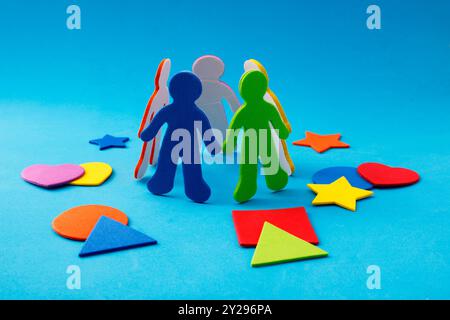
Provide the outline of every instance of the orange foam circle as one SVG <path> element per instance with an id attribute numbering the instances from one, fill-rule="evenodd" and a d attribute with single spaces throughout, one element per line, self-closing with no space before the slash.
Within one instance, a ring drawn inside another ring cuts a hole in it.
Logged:
<path id="1" fill-rule="evenodd" d="M 111 207 L 100 205 L 86 205 L 72 208 L 64 212 L 53 220 L 52 225 L 53 230 L 59 235 L 72 240 L 85 241 L 88 237 L 101 216 L 105 216 L 125 225 L 128 225 L 128 218 L 126 214 L 119 210 Z"/>

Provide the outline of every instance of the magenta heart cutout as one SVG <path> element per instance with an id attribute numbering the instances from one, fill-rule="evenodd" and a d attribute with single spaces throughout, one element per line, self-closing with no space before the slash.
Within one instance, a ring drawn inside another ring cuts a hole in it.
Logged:
<path id="1" fill-rule="evenodd" d="M 41 187 L 48 188 L 53 188 L 64 185 L 70 182 L 79 178 L 84 175 L 85 171 L 81 166 L 70 164 L 65 164 L 61 165 L 56 165 L 52 166 L 48 165 L 33 165 L 27 168 L 22 171 L 21 176 L 24 180 L 30 183 Z"/>
<path id="2" fill-rule="evenodd" d="M 375 186 L 380 187 L 398 187 L 410 185 L 417 183 L 420 179 L 419 174 L 412 170 L 404 168 L 396 168 L 388 166 L 383 164 L 375 163 L 364 163 L 358 167 L 358 173 L 365 179 Z"/>

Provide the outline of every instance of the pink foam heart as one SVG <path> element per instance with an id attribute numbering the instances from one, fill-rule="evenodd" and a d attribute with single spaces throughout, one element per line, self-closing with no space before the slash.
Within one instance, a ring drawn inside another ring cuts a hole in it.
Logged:
<path id="1" fill-rule="evenodd" d="M 64 185 L 70 182 L 79 178 L 84 175 L 85 171 L 81 166 L 70 164 L 64 164 L 62 165 L 56 165 L 52 166 L 48 165 L 33 165 L 27 168 L 22 171 L 21 176 L 24 180 L 30 183 L 46 188 L 52 188 Z"/>

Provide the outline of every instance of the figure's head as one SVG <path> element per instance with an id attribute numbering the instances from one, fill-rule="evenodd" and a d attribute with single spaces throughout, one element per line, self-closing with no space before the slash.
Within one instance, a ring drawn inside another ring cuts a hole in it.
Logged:
<path id="1" fill-rule="evenodd" d="M 211 55 L 207 55 L 201 57 L 194 62 L 193 67 L 193 71 L 200 79 L 205 80 L 219 80 L 221 76 L 222 76 L 224 72 L 225 66 L 222 60 L 215 56 Z"/>
<path id="2" fill-rule="evenodd" d="M 160 67 L 158 70 L 159 77 L 158 82 L 158 87 L 167 87 L 167 83 L 170 75 L 171 69 L 171 60 L 169 59 L 165 59 L 161 62 Z"/>
<path id="3" fill-rule="evenodd" d="M 245 72 L 252 71 L 260 71 L 269 79 L 268 74 L 264 66 L 257 60 L 253 59 L 250 59 L 246 61 L 245 60 L 244 67 Z"/>
<path id="4" fill-rule="evenodd" d="M 185 102 L 194 102 L 201 96 L 202 90 L 202 85 L 200 80 L 197 76 L 190 72 L 185 71 L 177 74 L 171 79 L 169 87 L 170 94 L 174 101 Z"/>
<path id="5" fill-rule="evenodd" d="M 244 74 L 240 80 L 239 89 L 241 95 L 246 102 L 250 102 L 262 100 L 267 90 L 268 86 L 268 81 L 266 76 L 262 72 L 258 71 L 249 71 Z"/>

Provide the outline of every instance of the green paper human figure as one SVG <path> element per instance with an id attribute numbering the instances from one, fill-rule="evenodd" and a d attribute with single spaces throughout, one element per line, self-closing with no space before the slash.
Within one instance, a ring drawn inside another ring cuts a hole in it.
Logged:
<path id="1" fill-rule="evenodd" d="M 234 193 L 234 197 L 237 202 L 242 203 L 248 201 L 255 195 L 257 190 L 258 160 L 261 164 L 263 173 L 268 187 L 274 191 L 278 191 L 284 188 L 288 182 L 288 175 L 281 167 L 276 148 L 280 148 L 280 146 L 276 146 L 272 139 L 270 123 L 277 132 L 280 138 L 284 140 L 288 138 L 289 132 L 275 107 L 264 100 L 264 96 L 267 90 L 268 85 L 268 81 L 265 75 L 259 71 L 251 71 L 244 74 L 240 80 L 239 89 L 241 95 L 245 102 L 238 110 L 232 119 L 223 148 L 224 152 L 228 154 L 233 153 L 236 148 L 240 129 L 244 132 L 242 143 L 240 163 L 240 175 L 238 183 Z"/>

